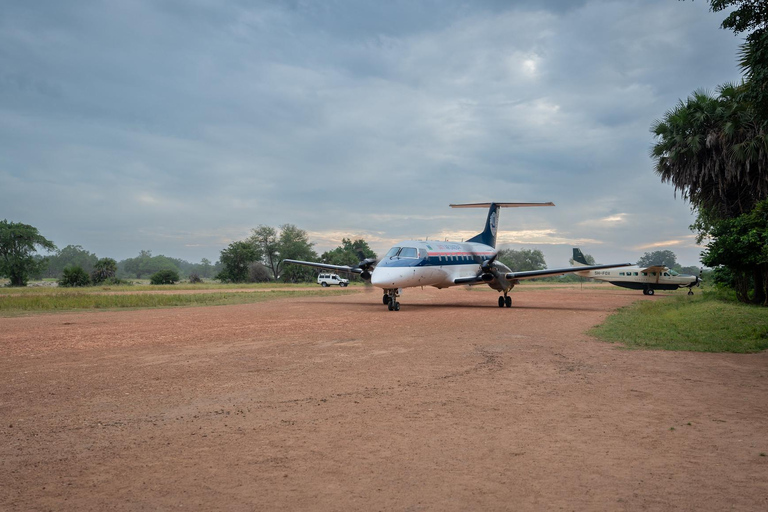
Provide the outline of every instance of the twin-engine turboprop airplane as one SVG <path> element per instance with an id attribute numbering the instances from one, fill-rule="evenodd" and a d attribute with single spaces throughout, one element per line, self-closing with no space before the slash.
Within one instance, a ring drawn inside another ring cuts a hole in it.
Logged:
<path id="1" fill-rule="evenodd" d="M 400 311 L 398 299 L 402 288 L 430 286 L 440 289 L 460 285 L 474 285 L 483 283 L 504 294 L 498 298 L 498 307 L 511 307 L 511 298 L 507 294 L 521 280 L 591 270 L 605 269 L 632 265 L 628 263 L 515 272 L 496 260 L 498 253 L 495 248 L 499 210 L 503 207 L 555 206 L 550 203 L 495 203 L 451 204 L 452 208 L 489 208 L 484 231 L 465 242 L 446 242 L 406 240 L 393 247 L 378 261 L 367 259 L 352 267 L 286 259 L 285 262 L 357 274 L 363 279 L 384 291 L 383 301 L 390 311 Z"/>
<path id="2" fill-rule="evenodd" d="M 700 276 L 681 274 L 665 266 L 654 266 L 644 267 L 634 266 L 613 270 L 587 270 L 587 261 L 580 249 L 573 247 L 573 257 L 575 268 L 579 268 L 577 275 L 611 283 L 617 286 L 632 289 L 642 289 L 644 295 L 654 295 L 654 290 L 674 290 L 685 287 L 689 288 L 688 295 L 693 295 L 692 287 L 700 285 Z"/>

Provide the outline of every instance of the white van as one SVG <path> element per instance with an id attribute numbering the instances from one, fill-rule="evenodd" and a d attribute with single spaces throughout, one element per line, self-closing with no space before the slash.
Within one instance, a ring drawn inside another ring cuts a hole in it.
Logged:
<path id="1" fill-rule="evenodd" d="M 349 280 L 342 278 L 336 274 L 323 273 L 319 274 L 316 282 L 324 287 L 327 287 L 331 285 L 338 285 L 341 287 L 345 287 L 349 284 Z"/>

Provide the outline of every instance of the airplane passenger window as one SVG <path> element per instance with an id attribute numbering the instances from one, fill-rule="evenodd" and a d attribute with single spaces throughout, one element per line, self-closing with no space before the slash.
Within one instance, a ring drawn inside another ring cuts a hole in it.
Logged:
<path id="1" fill-rule="evenodd" d="M 638 272 L 634 272 L 634 276 L 638 276 Z"/>
<path id="2" fill-rule="evenodd" d="M 399 254 L 399 257 L 404 258 L 417 258 L 417 248 L 405 247 L 403 248 L 402 248 Z"/>
<path id="3" fill-rule="evenodd" d="M 626 274 L 624 272 L 620 272 L 619 274 L 620 276 L 624 276 Z"/>
<path id="4" fill-rule="evenodd" d="M 647 272 L 643 272 L 642 274 L 643 276 L 647 276 L 648 275 Z"/>

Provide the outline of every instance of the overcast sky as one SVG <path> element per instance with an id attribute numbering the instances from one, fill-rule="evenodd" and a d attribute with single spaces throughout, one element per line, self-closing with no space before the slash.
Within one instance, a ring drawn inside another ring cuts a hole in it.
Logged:
<path id="1" fill-rule="evenodd" d="M 708 12 L 708 3 L 670 0 L 579 1 L 342 1 L 227 2 L 218 0 L 128 1 L 3 1 L 0 5 L 0 218 L 31 224 L 60 247 L 76 243 L 99 255 L 123 259 L 143 249 L 192 261 L 217 260 L 220 250 L 258 225 L 294 224 L 308 231 L 319 253 L 340 244 L 341 237 L 366 238 L 380 254 L 401 238 L 462 239 L 482 230 L 486 211 L 448 209 L 448 203 L 492 201 L 554 201 L 556 208 L 510 209 L 501 211 L 499 240 L 512 248 L 541 248 L 550 267 L 566 265 L 575 244 L 601 262 L 635 261 L 647 250 L 672 249 L 684 265 L 698 264 L 700 250 L 688 228 L 693 219 L 689 206 L 653 173 L 651 124 L 694 90 L 741 79 L 735 58 L 742 39 L 718 27 L 725 14 Z"/>

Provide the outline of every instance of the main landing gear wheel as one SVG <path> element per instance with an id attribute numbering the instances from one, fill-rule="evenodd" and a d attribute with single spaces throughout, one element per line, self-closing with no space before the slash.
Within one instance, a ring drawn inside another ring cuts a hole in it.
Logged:
<path id="1" fill-rule="evenodd" d="M 505 304 L 507 308 L 511 308 L 512 302 L 511 297 L 509 296 L 505 296 Z"/>
<path id="2" fill-rule="evenodd" d="M 385 294 L 383 297 L 383 303 L 384 305 L 388 305 L 390 302 L 390 298 L 389 296 Z"/>
<path id="3" fill-rule="evenodd" d="M 399 311 L 400 309 L 400 303 L 396 301 L 391 301 L 388 303 L 388 307 L 389 311 Z"/>
<path id="4" fill-rule="evenodd" d="M 651 288 L 647 288 L 643 290 L 644 295 L 654 295 L 654 290 Z"/>
<path id="5" fill-rule="evenodd" d="M 691 289 L 690 291 L 689 289 L 688 294 L 690 296 L 694 295 L 694 293 Z"/>
<path id="6" fill-rule="evenodd" d="M 499 296 L 498 302 L 498 306 L 501 308 L 503 308 L 505 305 L 505 300 L 503 296 Z"/>

